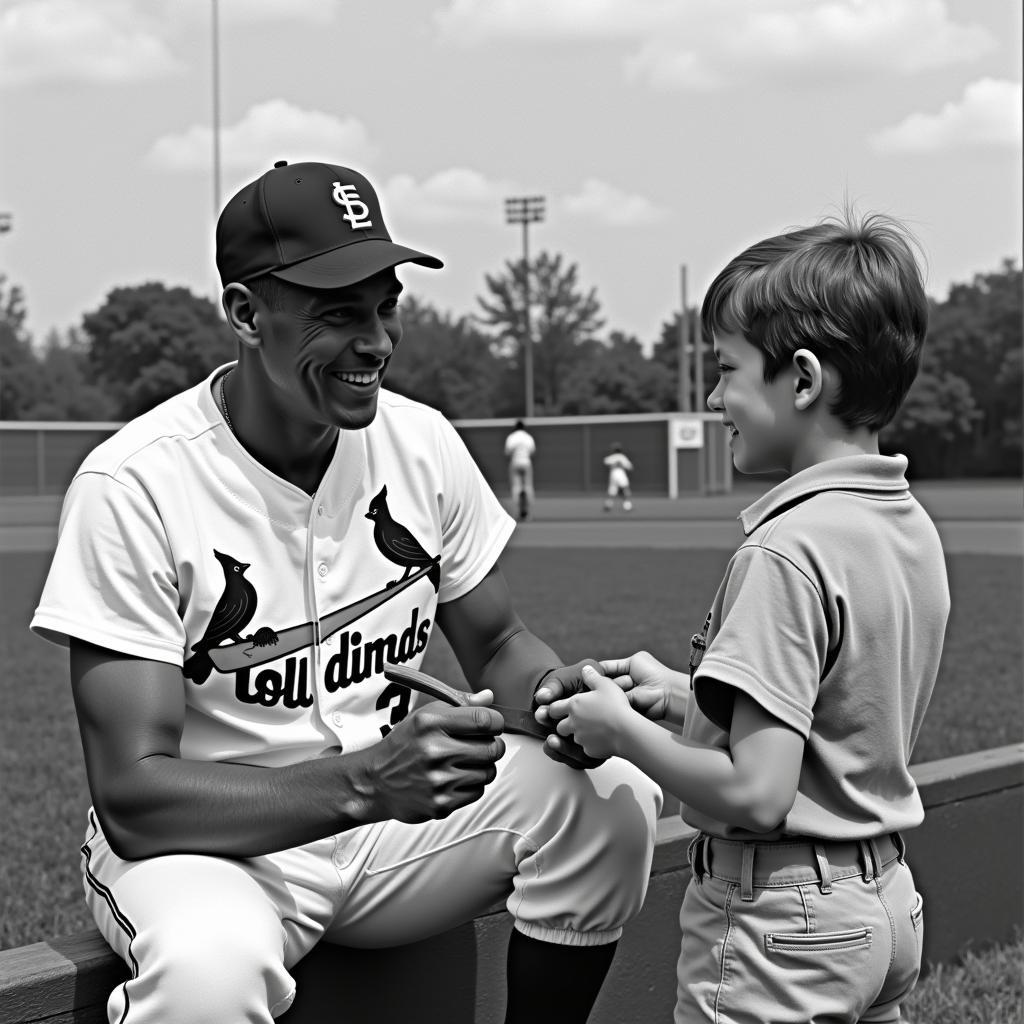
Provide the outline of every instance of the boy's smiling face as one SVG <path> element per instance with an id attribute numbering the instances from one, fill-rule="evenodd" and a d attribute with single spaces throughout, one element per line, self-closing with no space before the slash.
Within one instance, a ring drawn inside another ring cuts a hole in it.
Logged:
<path id="1" fill-rule="evenodd" d="M 729 444 L 735 467 L 742 472 L 752 474 L 779 471 L 792 472 L 801 437 L 801 423 L 794 401 L 795 371 L 793 367 L 783 368 L 771 383 L 764 382 L 764 353 L 739 334 L 716 332 L 714 349 L 719 369 L 719 380 L 707 400 L 708 409 L 721 415 L 723 423 L 730 432 Z"/>

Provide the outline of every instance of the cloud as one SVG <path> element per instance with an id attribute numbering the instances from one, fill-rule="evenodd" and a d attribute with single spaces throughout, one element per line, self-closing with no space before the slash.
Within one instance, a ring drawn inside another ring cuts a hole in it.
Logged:
<path id="1" fill-rule="evenodd" d="M 340 7 L 340 0 L 219 0 L 217 7 L 219 22 L 224 25 L 257 24 L 286 20 L 318 24 L 333 22 Z M 211 0 L 160 0 L 162 17 L 166 24 L 171 25 L 178 19 L 185 17 L 194 22 L 211 23 Z"/>
<path id="2" fill-rule="evenodd" d="M 183 71 L 183 65 L 172 53 L 152 22 L 134 12 L 129 4 L 115 0 L 101 0 L 88 4 L 67 0 L 27 0 L 5 7 L 0 13 L 0 84 L 23 85 L 52 80 L 79 81 L 109 84 L 158 78 Z"/>
<path id="3" fill-rule="evenodd" d="M 489 38 L 516 38 L 541 39 L 633 37 L 652 31 L 678 18 L 679 0 L 450 0 L 448 8 L 434 14 L 434 20 L 442 36 L 453 41 L 470 44 Z"/>
<path id="4" fill-rule="evenodd" d="M 505 197 L 522 192 L 515 184 L 501 180 L 490 180 L 477 171 L 464 168 L 453 168 L 437 173 L 420 183 L 408 175 L 399 175 L 392 178 L 382 190 L 387 212 L 396 211 L 403 220 L 432 224 L 452 223 L 498 224 L 502 221 Z"/>
<path id="5" fill-rule="evenodd" d="M 560 205 L 569 215 L 610 226 L 638 226 L 657 222 L 666 215 L 663 211 L 641 196 L 628 194 L 605 182 L 595 179 L 587 179 L 579 192 L 562 200 Z"/>
<path id="6" fill-rule="evenodd" d="M 536 189 L 526 189 L 519 183 L 501 179 L 490 179 L 480 172 L 465 168 L 452 168 L 435 174 L 421 182 L 408 175 L 396 175 L 381 188 L 386 212 L 400 217 L 402 221 L 434 224 L 471 224 L 497 226 L 504 224 L 504 203 L 510 197 L 535 194 Z M 628 194 L 598 179 L 587 179 L 574 194 L 563 196 L 547 195 L 547 219 L 560 214 L 608 226 L 635 226 L 656 222 L 665 214 L 644 197 Z"/>
<path id="7" fill-rule="evenodd" d="M 251 107 L 238 123 L 222 128 L 220 135 L 221 162 L 224 169 L 252 175 L 267 169 L 278 159 L 286 159 L 290 162 L 309 160 L 341 161 L 361 169 L 376 158 L 377 150 L 360 121 L 315 111 L 304 110 L 282 99 L 274 99 Z M 164 136 L 154 143 L 146 157 L 151 166 L 175 172 L 207 171 L 212 163 L 212 128 L 207 125 L 194 125 L 183 132 Z"/>
<path id="8" fill-rule="evenodd" d="M 1024 91 L 1020 82 L 984 78 L 967 85 L 960 100 L 946 103 L 937 114 L 915 113 L 876 134 L 870 141 L 873 148 L 879 153 L 930 153 L 957 149 L 980 148 L 1004 148 L 1019 151 L 1022 141 L 1022 106 Z"/>
<path id="9" fill-rule="evenodd" d="M 533 40 L 618 39 L 634 47 L 623 60 L 626 79 L 663 90 L 709 90 L 763 81 L 817 85 L 862 74 L 908 74 L 970 61 L 993 49 L 997 41 L 981 26 L 953 22 L 944 0 L 690 0 L 686 4 L 675 0 L 450 0 L 448 7 L 434 16 L 441 36 L 467 45 L 495 38 L 528 38 Z"/>

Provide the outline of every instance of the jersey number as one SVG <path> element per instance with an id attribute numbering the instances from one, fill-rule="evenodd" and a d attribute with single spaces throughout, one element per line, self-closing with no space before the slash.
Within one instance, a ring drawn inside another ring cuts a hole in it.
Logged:
<path id="1" fill-rule="evenodd" d="M 391 705 L 389 724 L 380 727 L 382 737 L 387 736 L 394 726 L 400 723 L 409 713 L 411 690 L 392 681 L 381 693 L 376 702 L 376 709 L 381 710 Z"/>

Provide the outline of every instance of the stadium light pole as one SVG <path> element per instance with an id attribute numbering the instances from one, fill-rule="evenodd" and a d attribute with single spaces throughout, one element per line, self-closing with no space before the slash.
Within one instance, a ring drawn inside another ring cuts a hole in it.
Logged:
<path id="1" fill-rule="evenodd" d="M 505 203 L 506 223 L 522 225 L 524 284 L 524 309 L 523 342 L 525 385 L 525 418 L 531 418 L 534 413 L 533 365 L 532 334 L 530 302 L 528 228 L 529 224 L 543 221 L 544 217 L 545 198 L 540 196 L 506 198 Z"/>
<path id="2" fill-rule="evenodd" d="M 215 222 L 219 214 L 221 198 L 220 126 L 219 15 L 218 0 L 211 0 L 212 10 L 212 60 L 211 64 L 212 92 L 212 144 L 214 211 Z"/>
<path id="3" fill-rule="evenodd" d="M 680 283 L 681 293 L 681 311 L 679 328 L 678 373 L 678 403 L 681 412 L 692 412 L 691 401 L 690 368 L 689 351 L 690 347 L 689 326 L 689 321 L 687 309 L 687 267 L 684 263 L 681 267 Z"/>
<path id="4" fill-rule="evenodd" d="M 5 234 L 11 231 L 13 227 L 13 215 L 9 212 L 0 212 L 0 234 Z M 3 417 L 2 400 L 3 395 L 2 382 L 0 378 L 0 421 Z"/>

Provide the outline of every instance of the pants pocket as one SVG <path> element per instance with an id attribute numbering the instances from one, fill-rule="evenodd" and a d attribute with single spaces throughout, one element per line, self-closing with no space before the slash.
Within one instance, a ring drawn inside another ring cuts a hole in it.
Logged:
<path id="1" fill-rule="evenodd" d="M 915 935 L 917 939 L 917 946 L 919 957 L 921 953 L 923 945 L 924 929 L 923 904 L 923 896 L 918 892 L 916 892 L 914 902 L 911 909 L 910 915 Z"/>
<path id="2" fill-rule="evenodd" d="M 810 953 L 833 952 L 871 947 L 872 930 L 869 926 L 841 931 L 809 933 L 764 933 L 765 953 L 781 952 L 790 953 Z"/>

